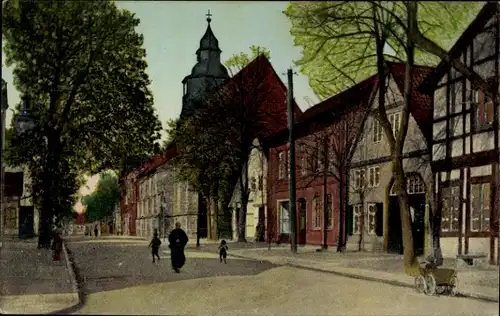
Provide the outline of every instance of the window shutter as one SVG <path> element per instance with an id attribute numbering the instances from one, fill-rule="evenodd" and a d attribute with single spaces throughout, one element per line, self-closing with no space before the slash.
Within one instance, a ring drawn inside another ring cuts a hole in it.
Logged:
<path id="1" fill-rule="evenodd" d="M 353 217 L 354 215 L 353 210 L 353 206 L 351 205 L 350 204 L 347 208 L 346 220 L 347 232 L 349 236 L 352 236 L 353 234 Z"/>
<path id="2" fill-rule="evenodd" d="M 376 203 L 376 218 L 375 229 L 376 235 L 380 237 L 383 236 L 383 203 Z"/>

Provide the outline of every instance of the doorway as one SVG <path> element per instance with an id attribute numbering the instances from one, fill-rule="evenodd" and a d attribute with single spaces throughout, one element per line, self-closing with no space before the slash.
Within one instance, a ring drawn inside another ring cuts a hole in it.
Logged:
<path id="1" fill-rule="evenodd" d="M 426 203 L 425 198 L 425 187 L 424 183 L 419 175 L 415 173 L 406 175 L 406 183 L 408 195 L 411 220 L 414 251 L 416 256 L 420 256 L 424 254 L 425 233 L 425 207 Z M 401 225 L 401 220 L 399 202 L 393 184 L 391 188 L 389 200 L 389 216 L 388 220 L 389 224 L 388 241 L 388 253 L 394 253 L 403 254 L 402 230 Z"/>
<path id="2" fill-rule="evenodd" d="M 25 239 L 34 237 L 34 207 L 32 206 L 20 206 L 19 211 L 19 217 L 18 219 L 19 223 L 18 228 L 19 226 L 19 238 L 21 239 Z"/>

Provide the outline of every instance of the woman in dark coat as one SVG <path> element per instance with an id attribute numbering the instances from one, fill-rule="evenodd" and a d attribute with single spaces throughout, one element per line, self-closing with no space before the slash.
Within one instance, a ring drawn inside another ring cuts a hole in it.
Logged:
<path id="1" fill-rule="evenodd" d="M 180 273 L 179 269 L 182 268 L 185 263 L 185 258 L 184 249 L 189 239 L 188 238 L 186 233 L 181 229 L 181 224 L 176 222 L 176 228 L 170 233 L 168 238 L 169 242 L 169 247 L 171 251 L 171 259 L 172 267 L 176 273 Z"/>

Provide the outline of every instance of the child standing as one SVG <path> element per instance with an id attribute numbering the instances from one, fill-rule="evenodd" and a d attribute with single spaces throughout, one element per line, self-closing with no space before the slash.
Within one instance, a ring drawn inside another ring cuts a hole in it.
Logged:
<path id="1" fill-rule="evenodd" d="M 226 260 L 228 247 L 226 242 L 225 240 L 221 240 L 221 243 L 218 249 L 220 261 L 222 263 L 223 260 L 225 264 L 227 263 Z"/>
<path id="2" fill-rule="evenodd" d="M 160 261 L 159 252 L 159 248 L 161 244 L 161 240 L 158 237 L 158 235 L 155 231 L 153 238 L 148 246 L 152 248 L 152 251 L 153 263 L 155 263 L 155 255 Z"/>

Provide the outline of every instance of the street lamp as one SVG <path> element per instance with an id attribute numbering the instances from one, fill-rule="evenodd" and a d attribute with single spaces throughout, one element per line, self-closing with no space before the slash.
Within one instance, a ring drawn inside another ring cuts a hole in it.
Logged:
<path id="1" fill-rule="evenodd" d="M 4 226 L 4 170 L 4 162 L 3 155 L 4 157 L 5 139 L 5 124 L 6 114 L 8 107 L 7 89 L 7 85 L 6 81 L 2 78 L 1 83 L 1 104 L 0 109 L 1 113 L 0 120 L 0 250 L 3 246 Z"/>

